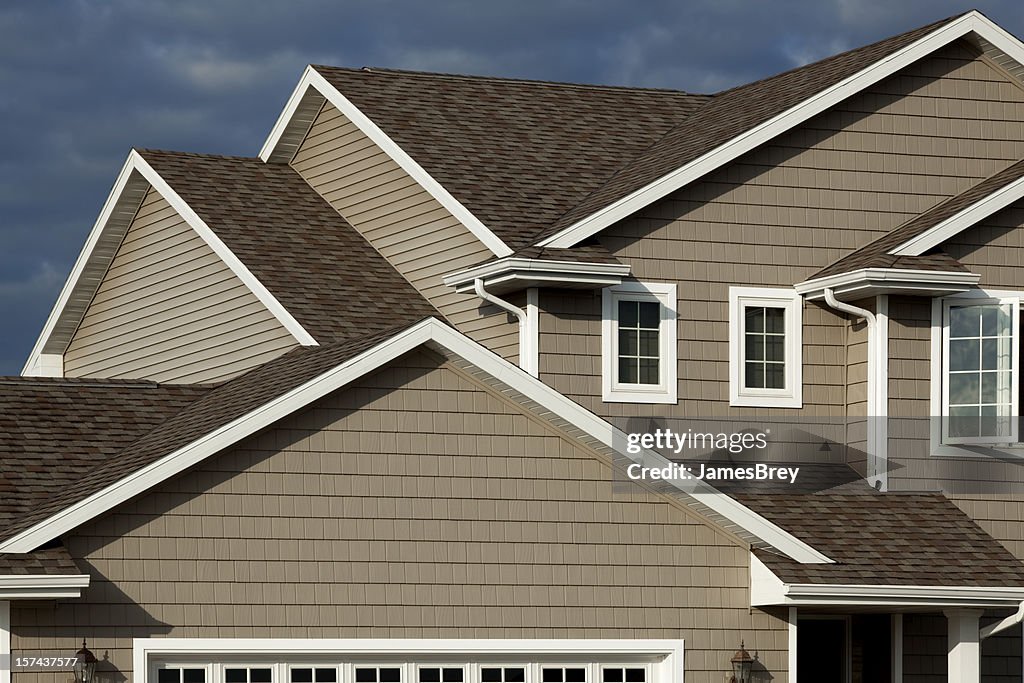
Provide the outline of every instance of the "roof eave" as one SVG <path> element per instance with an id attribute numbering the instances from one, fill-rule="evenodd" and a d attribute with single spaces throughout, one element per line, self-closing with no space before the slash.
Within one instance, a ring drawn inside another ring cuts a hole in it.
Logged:
<path id="1" fill-rule="evenodd" d="M 955 272 L 888 268 L 864 268 L 852 271 L 809 280 L 796 284 L 795 289 L 804 299 L 812 301 L 824 298 L 826 289 L 831 289 L 837 299 L 849 301 L 866 298 L 881 294 L 896 294 L 927 297 L 944 296 L 965 292 L 976 287 L 980 280 L 980 274 L 959 271 Z"/>
<path id="2" fill-rule="evenodd" d="M 476 279 L 482 279 L 488 290 L 496 294 L 520 290 L 530 287 L 555 287 L 585 289 L 593 289 L 620 284 L 630 273 L 629 265 L 614 263 L 601 264 L 522 258 L 502 258 L 444 276 L 443 283 L 461 293 L 472 292 Z"/>
<path id="3" fill-rule="evenodd" d="M 750 559 L 750 593 L 751 607 L 781 606 L 915 608 L 975 607 L 988 608 L 1017 608 L 1024 600 L 1024 587 L 991 587 L 967 585 L 955 586 L 934 586 L 887 584 L 785 583 L 751 552 Z"/>
<path id="4" fill-rule="evenodd" d="M 44 599 L 64 599 L 80 597 L 82 590 L 90 584 L 90 575 L 54 575 L 48 574 L 25 575 L 0 575 L 0 600 L 29 599 L 33 600 Z"/>

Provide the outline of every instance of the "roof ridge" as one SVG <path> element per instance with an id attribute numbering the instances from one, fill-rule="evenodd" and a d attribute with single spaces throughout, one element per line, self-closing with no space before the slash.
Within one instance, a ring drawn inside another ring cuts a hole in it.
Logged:
<path id="1" fill-rule="evenodd" d="M 752 86 L 758 85 L 770 80 L 814 67 L 831 60 L 841 58 L 853 52 L 870 49 L 881 44 L 901 37 L 907 34 L 919 32 L 940 26 L 977 10 L 971 9 L 939 20 L 885 37 L 867 44 L 858 46 L 829 55 L 805 64 L 800 65 L 745 83 L 714 93 L 714 97 L 737 91 Z"/>
<path id="2" fill-rule="evenodd" d="M 503 83 L 518 83 L 522 84 L 600 90 L 661 93 L 699 97 L 714 97 L 713 94 L 692 92 L 671 88 L 662 88 L 646 86 L 611 85 L 512 77 L 436 72 L 421 70 L 412 70 L 384 67 L 365 66 L 360 68 L 312 64 L 313 69 L 328 69 L 358 73 L 406 75 L 404 76 Z"/>
<path id="3" fill-rule="evenodd" d="M 259 156 L 246 156 L 184 151 L 178 150 L 140 147 L 133 147 L 134 150 L 140 154 L 145 155 L 146 153 L 175 155 L 199 158 L 207 158 L 240 161 L 258 161 L 261 163 L 265 163 Z"/>

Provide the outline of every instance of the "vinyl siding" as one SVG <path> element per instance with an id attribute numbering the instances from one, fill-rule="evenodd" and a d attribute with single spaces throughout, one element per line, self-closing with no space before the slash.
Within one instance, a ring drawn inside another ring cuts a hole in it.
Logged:
<path id="1" fill-rule="evenodd" d="M 508 359 L 516 360 L 518 353 L 518 323 L 494 306 L 484 305 L 476 295 L 457 294 L 442 282 L 442 276 L 494 258 L 493 254 L 466 228 L 383 151 L 332 105 L 325 104 L 291 162 L 292 167 L 351 224 L 458 329 Z"/>
<path id="2" fill-rule="evenodd" d="M 896 305 L 891 308 L 889 385 L 891 426 L 890 451 L 899 466 L 891 483 L 903 489 L 932 489 L 964 480 L 976 483 L 950 492 L 950 497 L 983 528 L 1020 558 L 1024 560 L 1024 493 L 1024 472 L 1017 462 L 984 457 L 964 458 L 931 456 L 928 429 L 930 415 L 939 412 L 931 408 L 931 346 L 932 302 L 926 299 L 894 298 Z M 1024 291 L 1024 202 L 1017 202 L 944 243 L 941 248 L 982 276 L 979 285 L 983 288 Z"/>
<path id="3" fill-rule="evenodd" d="M 785 681 L 787 630 L 783 620 L 748 608 L 748 552 L 742 543 L 699 518 L 677 501 L 641 491 L 613 493 L 609 463 L 466 374 L 424 353 L 414 353 L 156 490 L 77 530 L 65 543 L 94 581 L 81 599 L 49 606 L 14 606 L 13 650 L 75 651 L 81 638 L 131 680 L 131 637 L 685 638 L 687 683 L 718 683 L 741 638 L 780 683 Z M 56 683 L 58 676 L 17 674 L 14 683 Z"/>
<path id="4" fill-rule="evenodd" d="M 948 664 L 947 655 L 947 620 L 943 614 L 917 614 L 909 613 L 904 615 L 904 636 L 903 683 L 945 683 L 947 679 Z M 1019 683 L 1022 679 L 1021 641 L 1020 634 L 1013 629 L 981 641 L 981 680 L 985 683 Z M 986 625 L 995 620 L 993 616 L 982 617 L 981 625 Z"/>
<path id="5" fill-rule="evenodd" d="M 963 45 L 958 43 L 886 80 L 599 234 L 600 241 L 632 268 L 637 279 L 679 284 L 679 405 L 657 407 L 657 414 L 676 416 L 779 413 L 762 409 L 731 409 L 728 405 L 728 291 L 730 286 L 791 287 L 832 262 L 942 200 L 966 189 L 1024 156 L 1024 92 Z M 545 381 L 604 416 L 651 414 L 652 406 L 600 402 L 600 308 L 589 295 L 553 295 L 543 302 L 541 371 Z M 804 415 L 844 415 L 850 400 L 846 367 L 848 320 L 818 304 L 804 306 Z"/>
<path id="6" fill-rule="evenodd" d="M 276 357 L 297 345 L 297 341 L 158 192 L 149 190 L 65 354 L 65 374 L 70 377 L 93 377 L 147 379 L 160 382 L 195 383 L 223 381 Z"/>

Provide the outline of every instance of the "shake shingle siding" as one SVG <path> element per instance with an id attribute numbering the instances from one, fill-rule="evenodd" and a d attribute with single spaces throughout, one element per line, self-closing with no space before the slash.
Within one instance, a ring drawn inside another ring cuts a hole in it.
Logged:
<path id="1" fill-rule="evenodd" d="M 276 357 L 297 345 L 297 341 L 159 193 L 151 189 L 143 202 L 64 356 L 65 372 L 69 377 L 90 377 L 147 379 L 160 382 L 197 383 L 224 381 Z"/>
<path id="2" fill-rule="evenodd" d="M 65 543 L 94 581 L 82 599 L 43 608 L 15 606 L 13 650 L 74 650 L 83 635 L 96 653 L 109 652 L 110 665 L 130 677 L 132 636 L 214 637 L 685 638 L 687 682 L 715 683 L 740 639 L 756 644 L 763 662 L 780 683 L 785 680 L 786 623 L 748 607 L 748 552 L 743 544 L 666 498 L 641 492 L 613 495 L 609 463 L 466 375 L 426 352 L 415 352 L 71 534 Z M 16 683 L 56 682 L 57 676 L 18 673 Z"/>
<path id="3" fill-rule="evenodd" d="M 680 415 L 739 414 L 728 405 L 728 292 L 730 286 L 792 287 L 840 257 L 882 235 L 914 216 L 1024 157 L 1024 91 L 959 42 L 910 67 L 684 189 L 603 231 L 597 238 L 641 280 L 679 283 L 679 405 L 658 410 Z M 600 404 L 600 306 L 588 295 L 565 294 L 543 303 L 541 372 L 556 388 L 604 415 L 650 414 L 647 406 Z M 846 370 L 848 321 L 820 304 L 804 305 L 804 414 L 843 415 L 848 404 L 858 405 L 859 369 Z M 589 370 L 589 377 L 576 376 L 581 369 Z"/>
<path id="4" fill-rule="evenodd" d="M 516 360 L 518 352 L 517 325 L 507 320 L 507 315 L 490 306 L 481 307 L 479 298 L 474 295 L 458 294 L 441 282 L 444 275 L 488 260 L 494 255 L 465 227 L 341 113 L 330 105 L 324 105 L 291 163 L 293 168 L 353 226 L 428 300 L 450 321 L 470 336 L 505 357 Z"/>

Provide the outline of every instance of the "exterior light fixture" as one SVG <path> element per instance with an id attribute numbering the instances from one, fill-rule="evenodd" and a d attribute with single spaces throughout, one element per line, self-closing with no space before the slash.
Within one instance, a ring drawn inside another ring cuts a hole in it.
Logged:
<path id="1" fill-rule="evenodd" d="M 84 638 L 82 647 L 76 654 L 76 661 L 74 665 L 74 670 L 76 683 L 93 683 L 97 660 L 94 654 L 87 648 L 85 639 Z"/>
<path id="2" fill-rule="evenodd" d="M 744 642 L 741 639 L 741 646 L 731 659 L 731 663 L 733 671 L 732 683 L 749 683 L 754 658 L 746 651 Z"/>

